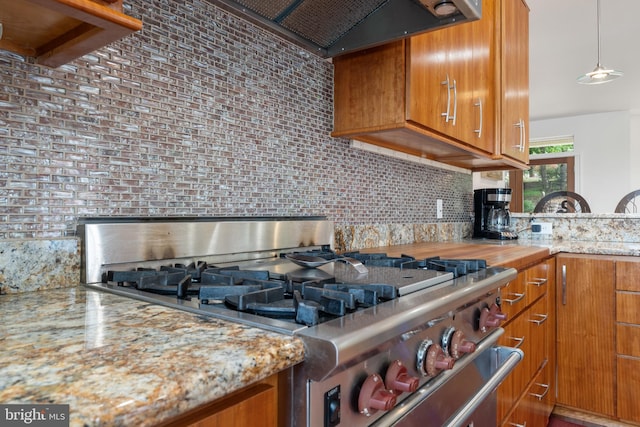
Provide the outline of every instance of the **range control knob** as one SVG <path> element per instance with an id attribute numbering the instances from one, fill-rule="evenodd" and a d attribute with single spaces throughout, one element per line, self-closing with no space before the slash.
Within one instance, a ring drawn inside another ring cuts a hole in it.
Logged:
<path id="1" fill-rule="evenodd" d="M 417 359 L 417 369 L 423 375 L 432 377 L 437 375 L 442 371 L 452 369 L 455 362 L 453 358 L 447 355 L 439 344 L 435 344 L 430 340 L 425 340 L 421 342 L 418 350 Z"/>
<path id="2" fill-rule="evenodd" d="M 499 305 L 495 303 L 493 303 L 490 308 L 489 310 L 492 315 L 496 318 L 502 321 L 506 321 L 507 319 L 507 314 L 503 313 Z"/>
<path id="3" fill-rule="evenodd" d="M 476 349 L 476 344 L 471 341 L 467 340 L 463 332 L 458 329 L 451 334 L 449 349 L 449 354 L 456 360 L 468 353 L 473 353 Z"/>
<path id="4" fill-rule="evenodd" d="M 387 411 L 393 408 L 396 403 L 396 395 L 392 392 L 386 389 L 383 381 L 380 375 L 376 374 L 372 374 L 367 377 L 361 388 L 358 399 L 358 408 L 359 412 L 367 416 L 374 414 L 379 410 Z"/>
<path id="5" fill-rule="evenodd" d="M 501 319 L 494 314 L 491 313 L 489 307 L 484 307 L 481 311 L 479 321 L 479 328 L 481 332 L 486 332 L 492 328 L 500 326 Z"/>
<path id="6" fill-rule="evenodd" d="M 408 374 L 407 368 L 398 360 L 394 360 L 387 370 L 385 377 L 385 385 L 388 390 L 397 395 L 398 395 L 404 392 L 412 392 L 416 391 L 419 385 L 419 379 Z"/>

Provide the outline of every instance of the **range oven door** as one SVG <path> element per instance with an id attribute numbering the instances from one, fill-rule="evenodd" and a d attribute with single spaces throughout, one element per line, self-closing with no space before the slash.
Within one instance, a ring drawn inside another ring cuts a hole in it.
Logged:
<path id="1" fill-rule="evenodd" d="M 436 380 L 437 384 L 429 383 L 419 389 L 408 398 L 373 424 L 375 426 L 414 426 L 418 425 L 426 427 L 495 427 L 497 420 L 496 388 L 510 373 L 525 355 L 520 349 L 495 346 L 486 347 L 491 342 L 484 342 L 484 346 L 480 345 L 472 358 L 460 360 L 451 371 L 447 371 Z"/>

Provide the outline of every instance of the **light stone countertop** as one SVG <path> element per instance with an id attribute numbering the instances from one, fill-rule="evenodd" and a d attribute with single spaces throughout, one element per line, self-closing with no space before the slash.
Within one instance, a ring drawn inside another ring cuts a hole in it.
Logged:
<path id="1" fill-rule="evenodd" d="M 640 256 L 640 243 L 634 242 L 584 241 L 556 239 L 533 238 L 531 239 L 519 239 L 508 244 L 512 244 L 524 246 L 538 246 L 548 248 L 551 255 L 562 252 L 581 254 L 624 256 Z M 472 242 L 477 243 L 474 239 Z"/>
<path id="2" fill-rule="evenodd" d="M 301 341 L 294 337 L 202 316 L 80 287 L 0 295 L 0 403 L 70 404 L 70 426 L 150 426 L 244 387 L 303 361 L 304 349 Z"/>

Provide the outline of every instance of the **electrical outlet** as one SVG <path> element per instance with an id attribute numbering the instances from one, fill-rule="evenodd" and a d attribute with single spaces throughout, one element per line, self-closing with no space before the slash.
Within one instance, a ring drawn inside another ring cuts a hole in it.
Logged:
<path id="1" fill-rule="evenodd" d="M 531 224 L 531 232 L 532 234 L 543 235 L 551 235 L 552 233 L 552 223 L 546 222 L 536 222 Z"/>
<path id="2" fill-rule="evenodd" d="M 436 213 L 437 219 L 442 219 L 443 217 L 443 200 L 441 199 L 437 199 L 436 202 Z"/>

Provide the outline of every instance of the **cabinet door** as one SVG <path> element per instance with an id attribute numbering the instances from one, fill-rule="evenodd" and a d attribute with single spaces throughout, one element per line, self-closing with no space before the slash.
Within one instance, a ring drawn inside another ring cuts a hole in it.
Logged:
<path id="1" fill-rule="evenodd" d="M 503 47 L 501 88 L 502 98 L 502 127 L 501 150 L 502 154 L 523 162 L 528 163 L 528 132 L 529 118 L 528 95 L 529 88 L 528 59 L 529 44 L 528 35 L 528 6 L 521 0 L 502 0 L 502 43 Z"/>
<path id="2" fill-rule="evenodd" d="M 640 390 L 639 386 L 640 382 L 640 359 L 636 358 L 630 358 L 622 356 L 618 356 L 617 361 L 618 365 L 617 370 L 618 418 L 625 420 L 640 423 Z"/>
<path id="3" fill-rule="evenodd" d="M 246 394 L 239 395 L 235 401 L 230 402 L 227 406 L 222 408 L 217 412 L 189 425 L 189 427 L 225 427 L 229 426 L 258 427 L 265 427 L 269 426 L 274 427 L 278 426 L 277 415 L 277 391 L 272 387 L 261 385 L 250 390 L 251 394 Z"/>
<path id="4" fill-rule="evenodd" d="M 409 59 L 407 81 L 407 114 L 406 119 L 427 127 L 448 136 L 455 136 L 457 129 L 457 101 L 458 85 L 464 80 L 464 76 L 458 76 L 456 66 L 457 52 L 462 52 L 461 48 L 455 48 L 458 37 L 463 42 L 467 39 L 463 26 L 456 26 L 426 33 L 413 37 L 409 41 Z"/>
<path id="5" fill-rule="evenodd" d="M 608 416 L 615 416 L 614 394 L 615 360 L 614 333 L 615 312 L 614 263 L 612 259 L 594 256 L 582 255 L 559 254 L 556 261 L 557 279 L 557 403 L 568 406 Z"/>
<path id="6" fill-rule="evenodd" d="M 496 76 L 498 65 L 498 46 L 497 21 L 499 17 L 499 2 L 491 1 L 482 3 L 482 19 L 468 23 L 472 36 L 472 73 L 469 78 L 473 85 L 473 92 L 468 104 L 471 109 L 468 113 L 469 117 L 466 124 L 467 138 L 473 146 L 489 153 L 496 153 L 496 136 L 499 125 L 496 120 L 497 102 L 498 98 L 497 85 L 499 80 Z"/>
<path id="7" fill-rule="evenodd" d="M 496 107 L 490 100 L 493 95 L 487 88 L 492 81 L 492 73 L 494 63 L 490 62 L 495 51 L 488 46 L 492 40 L 494 25 L 493 5 L 483 7 L 483 16 L 481 20 L 432 32 L 428 32 L 410 39 L 410 51 L 407 81 L 408 96 L 407 103 L 407 119 L 490 153 L 494 152 L 493 130 L 495 113 L 489 109 Z"/>
<path id="8" fill-rule="evenodd" d="M 334 58 L 334 132 L 355 132 L 373 128 L 377 129 L 402 125 L 405 121 L 405 41 L 398 41 L 381 46 Z"/>

